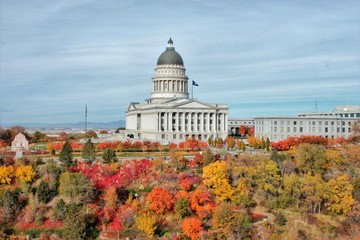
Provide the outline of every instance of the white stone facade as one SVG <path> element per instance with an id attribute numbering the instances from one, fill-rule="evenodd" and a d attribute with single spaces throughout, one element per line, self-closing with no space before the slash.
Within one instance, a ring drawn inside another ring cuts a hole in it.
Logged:
<path id="1" fill-rule="evenodd" d="M 152 78 L 152 90 L 150 99 L 145 100 L 145 104 L 135 103 L 130 103 L 126 113 L 126 134 L 133 134 L 135 138 L 159 141 L 165 141 L 176 142 L 183 141 L 188 137 L 192 137 L 204 140 L 210 137 L 217 137 L 226 138 L 228 129 L 227 122 L 228 106 L 225 104 L 216 104 L 204 103 L 197 100 L 189 98 L 189 89 L 188 78 L 185 73 L 185 68 L 180 55 L 175 51 L 170 38 L 166 51 L 159 57 L 157 66 L 154 74 Z"/>
<path id="2" fill-rule="evenodd" d="M 335 108 L 333 112 L 321 113 L 312 113 L 300 114 L 294 117 L 261 117 L 255 118 L 255 136 L 261 138 L 261 137 L 268 138 L 272 141 L 277 141 L 285 139 L 292 136 L 298 137 L 307 135 L 314 136 L 322 136 L 328 138 L 335 138 L 342 137 L 346 138 L 350 136 L 353 124 L 360 119 L 360 106 L 340 106 Z"/>

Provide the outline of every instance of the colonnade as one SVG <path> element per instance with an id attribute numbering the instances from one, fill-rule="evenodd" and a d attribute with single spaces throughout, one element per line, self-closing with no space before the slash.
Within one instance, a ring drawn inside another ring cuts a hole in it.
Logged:
<path id="1" fill-rule="evenodd" d="M 186 80 L 154 80 L 153 83 L 153 91 L 156 92 L 188 92 L 188 81 Z"/>
<path id="2" fill-rule="evenodd" d="M 163 132 L 223 132 L 227 131 L 227 114 L 220 111 L 208 112 L 178 112 L 171 111 L 167 112 L 158 112 L 158 131 Z"/>

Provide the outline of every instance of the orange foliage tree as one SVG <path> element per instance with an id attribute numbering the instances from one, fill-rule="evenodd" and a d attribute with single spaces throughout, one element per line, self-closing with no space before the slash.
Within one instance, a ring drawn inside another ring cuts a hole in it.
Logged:
<path id="1" fill-rule="evenodd" d="M 147 198 L 150 203 L 150 209 L 160 214 L 167 210 L 171 210 L 173 208 L 174 204 L 174 200 L 172 195 L 162 188 L 156 187 L 152 189 Z"/>
<path id="2" fill-rule="evenodd" d="M 196 213 L 200 218 L 204 218 L 210 215 L 212 211 L 215 204 L 211 195 L 208 191 L 200 189 L 196 189 L 191 195 L 190 200 L 190 206 L 192 210 L 196 212 Z"/>
<path id="3" fill-rule="evenodd" d="M 203 229 L 201 225 L 202 224 L 200 220 L 198 218 L 194 217 L 188 217 L 190 218 L 186 218 L 182 221 L 181 225 L 183 232 L 186 236 L 192 238 L 190 239 L 195 240 L 199 238 L 200 234 L 200 233 Z"/>

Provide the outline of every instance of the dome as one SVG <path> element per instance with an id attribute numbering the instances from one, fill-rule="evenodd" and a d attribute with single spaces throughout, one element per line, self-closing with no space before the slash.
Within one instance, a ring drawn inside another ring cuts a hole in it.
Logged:
<path id="1" fill-rule="evenodd" d="M 171 38 L 170 38 L 166 49 L 159 57 L 157 63 L 157 65 L 184 65 L 183 62 L 182 58 L 179 53 L 176 52 L 174 47 L 173 46 L 173 42 Z"/>

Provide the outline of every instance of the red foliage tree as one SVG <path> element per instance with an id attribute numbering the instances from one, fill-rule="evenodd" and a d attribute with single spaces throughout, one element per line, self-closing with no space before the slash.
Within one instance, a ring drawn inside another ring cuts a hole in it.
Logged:
<path id="1" fill-rule="evenodd" d="M 169 143 L 168 148 L 171 149 L 176 149 L 177 148 L 177 144 L 175 143 Z"/>
<path id="2" fill-rule="evenodd" d="M 149 194 L 147 199 L 150 203 L 150 209 L 160 214 L 167 210 L 169 211 L 173 208 L 174 204 L 174 199 L 170 193 L 163 189 L 158 187 L 156 187 L 152 189 L 152 190 Z"/>
<path id="3" fill-rule="evenodd" d="M 239 134 L 241 135 L 245 135 L 246 131 L 246 127 L 243 125 L 241 125 L 239 130 Z"/>
<path id="4" fill-rule="evenodd" d="M 5 140 L 0 140 L 0 149 L 4 149 L 4 148 L 8 147 L 8 145 Z"/>
<path id="5" fill-rule="evenodd" d="M 81 143 L 77 142 L 71 142 L 70 145 L 73 150 L 82 150 L 83 149 L 83 145 Z"/>
<path id="6" fill-rule="evenodd" d="M 254 134 L 254 127 L 252 127 L 248 129 L 248 134 L 249 136 L 253 136 Z"/>

